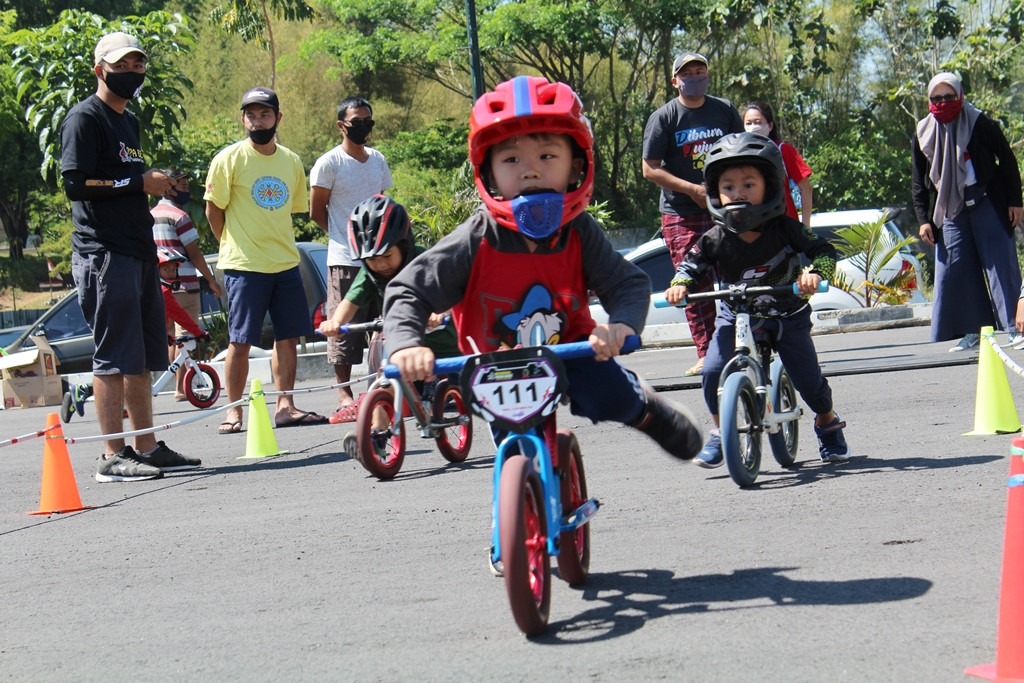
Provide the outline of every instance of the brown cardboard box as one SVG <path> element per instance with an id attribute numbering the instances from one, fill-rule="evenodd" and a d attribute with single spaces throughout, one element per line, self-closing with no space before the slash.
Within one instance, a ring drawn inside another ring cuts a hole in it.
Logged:
<path id="1" fill-rule="evenodd" d="M 57 370 L 57 357 L 44 336 L 34 336 L 32 339 L 37 348 L 0 357 L 0 407 L 7 409 L 22 407 L 60 405 L 62 398 L 62 389 L 61 378 Z"/>

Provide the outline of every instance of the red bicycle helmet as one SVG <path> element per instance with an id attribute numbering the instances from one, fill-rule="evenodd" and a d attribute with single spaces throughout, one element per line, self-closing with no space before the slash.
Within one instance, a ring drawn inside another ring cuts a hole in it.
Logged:
<path id="1" fill-rule="evenodd" d="M 383 255 L 389 248 L 403 241 L 408 245 L 412 245 L 410 222 L 406 208 L 386 195 L 377 194 L 358 204 L 351 212 L 348 225 L 348 236 L 350 245 L 355 258 L 362 260 Z"/>
<path id="2" fill-rule="evenodd" d="M 469 156 L 473 166 L 476 186 L 488 210 L 499 224 L 532 237 L 542 238 L 554 233 L 564 224 L 584 211 L 589 203 L 593 192 L 593 136 L 589 121 L 584 115 L 582 102 L 570 86 L 559 82 L 552 83 L 542 77 L 520 76 L 495 86 L 494 91 L 481 96 L 473 106 L 470 117 Z M 568 134 L 584 153 L 585 163 L 578 186 L 554 198 L 552 193 L 497 199 L 488 191 L 485 164 L 488 149 L 495 144 L 512 137 L 531 133 Z"/>

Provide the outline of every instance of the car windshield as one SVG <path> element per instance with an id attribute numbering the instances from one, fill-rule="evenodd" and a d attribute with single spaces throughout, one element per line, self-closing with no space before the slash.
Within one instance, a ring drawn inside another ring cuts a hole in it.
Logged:
<path id="1" fill-rule="evenodd" d="M 50 342 L 92 334 L 84 318 L 81 308 L 78 304 L 76 296 L 72 295 L 61 301 L 41 324 L 45 329 L 46 339 Z M 30 340 L 26 340 L 25 347 L 34 347 Z"/>

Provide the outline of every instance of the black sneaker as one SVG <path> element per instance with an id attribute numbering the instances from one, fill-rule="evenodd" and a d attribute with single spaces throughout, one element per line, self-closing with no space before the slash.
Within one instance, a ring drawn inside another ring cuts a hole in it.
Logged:
<path id="1" fill-rule="evenodd" d="M 150 464 L 133 450 L 131 446 L 126 446 L 110 457 L 100 456 L 95 477 L 96 481 L 102 483 L 129 481 L 138 481 L 161 478 L 163 474 L 161 470 Z"/>
<path id="2" fill-rule="evenodd" d="M 691 460 L 700 452 L 703 442 L 701 432 L 696 426 L 696 419 L 684 408 L 673 405 L 649 391 L 645 391 L 645 405 L 639 417 L 631 425 L 649 435 L 666 451 L 672 455 L 683 460 Z"/>
<path id="3" fill-rule="evenodd" d="M 143 456 L 148 463 L 163 472 L 187 470 L 199 468 L 202 464 L 200 459 L 187 457 L 167 447 L 163 441 L 158 441 L 156 449 L 150 453 Z"/>

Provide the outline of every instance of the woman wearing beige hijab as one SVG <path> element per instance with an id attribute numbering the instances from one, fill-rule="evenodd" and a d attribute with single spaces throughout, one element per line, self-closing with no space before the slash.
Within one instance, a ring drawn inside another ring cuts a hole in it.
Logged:
<path id="1" fill-rule="evenodd" d="M 977 345 L 979 328 L 990 325 L 1008 332 L 1011 346 L 1024 341 L 1015 328 L 1016 305 L 1022 285 L 1013 231 L 1022 217 L 1022 185 L 1017 161 L 998 124 L 965 100 L 961 81 L 951 73 L 938 73 L 928 85 L 930 115 L 918 122 L 913 141 L 913 202 L 920 226 L 920 239 L 936 248 L 935 280 L 931 332 L 932 342 L 963 338 L 951 351 L 961 351 Z"/>

